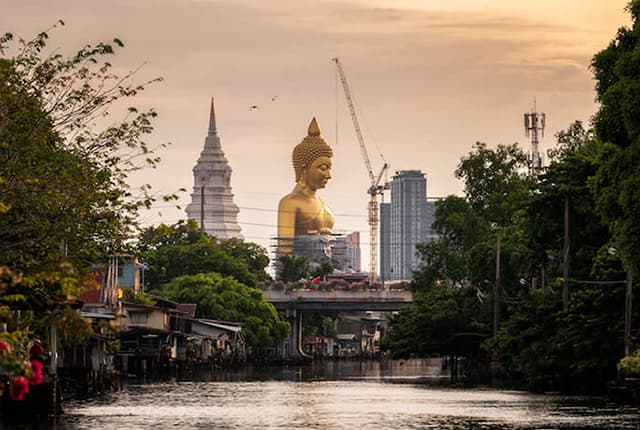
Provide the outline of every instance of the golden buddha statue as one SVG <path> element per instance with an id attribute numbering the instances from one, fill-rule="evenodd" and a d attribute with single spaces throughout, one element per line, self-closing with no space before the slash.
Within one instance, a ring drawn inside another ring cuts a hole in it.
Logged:
<path id="1" fill-rule="evenodd" d="M 333 151 L 320 135 L 320 130 L 314 117 L 308 127 L 308 135 L 294 149 L 292 155 L 296 184 L 292 192 L 283 197 L 279 202 L 278 213 L 278 255 L 289 255 L 294 254 L 294 245 L 297 238 L 317 236 L 327 236 L 331 234 L 334 223 L 334 218 L 329 208 L 316 194 L 317 190 L 325 187 L 331 176 L 331 172 Z"/>

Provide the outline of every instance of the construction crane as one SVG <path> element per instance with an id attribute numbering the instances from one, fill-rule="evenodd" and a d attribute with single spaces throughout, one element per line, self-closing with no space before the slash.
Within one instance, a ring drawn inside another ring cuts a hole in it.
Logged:
<path id="1" fill-rule="evenodd" d="M 361 130 L 356 114 L 354 104 L 350 93 L 350 89 L 340 60 L 337 57 L 332 59 L 336 66 L 344 91 L 354 128 L 369 177 L 370 181 L 370 186 L 367 191 L 370 197 L 368 208 L 368 222 L 370 229 L 370 274 L 369 279 L 371 284 L 376 281 L 377 275 L 377 252 L 378 246 L 379 212 L 378 195 L 383 195 L 384 190 L 388 189 L 388 184 L 380 184 L 381 180 L 389 165 L 385 162 L 379 174 L 376 176 L 373 171 Z"/>

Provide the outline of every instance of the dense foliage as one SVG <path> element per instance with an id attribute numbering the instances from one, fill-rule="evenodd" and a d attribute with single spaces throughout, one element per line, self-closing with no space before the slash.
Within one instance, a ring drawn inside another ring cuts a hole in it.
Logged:
<path id="1" fill-rule="evenodd" d="M 310 274 L 310 263 L 309 258 L 303 256 L 299 257 L 292 255 L 283 255 L 278 258 L 277 280 L 285 282 L 296 282 L 302 279 L 307 279 Z"/>
<path id="2" fill-rule="evenodd" d="M 42 367 L 26 361 L 29 349 L 39 338 L 47 351 L 58 346 L 48 344 L 47 330 L 53 317 L 58 328 L 59 342 L 64 346 L 71 346 L 85 340 L 92 332 L 86 320 L 79 317 L 74 305 L 86 272 L 105 260 L 107 256 L 125 249 L 126 238 L 135 227 L 138 208 L 150 205 L 154 199 L 146 185 L 138 192 L 127 184 L 128 173 L 146 166 L 155 166 L 158 161 L 144 140 L 152 129 L 153 111 L 140 112 L 133 106 L 119 106 L 124 113 L 120 121 L 110 122 L 106 116 L 118 110 L 116 102 L 130 99 L 145 88 L 132 80 L 134 72 L 118 75 L 109 61 L 118 48 L 124 46 L 120 40 L 84 46 L 69 57 L 48 48 L 49 30 L 30 40 L 16 39 L 9 33 L 0 36 L 0 323 L 6 326 L 0 340 L 0 358 L 3 376 L 10 376 L 10 397 L 21 399 L 32 385 L 42 380 Z"/>
<path id="3" fill-rule="evenodd" d="M 558 145 L 550 154 L 551 165 L 531 176 L 523 175 L 524 160 L 517 147 L 488 149 L 482 144 L 461 161 L 457 174 L 465 183 L 465 197 L 450 196 L 437 203 L 435 227 L 439 238 L 417 248 L 423 264 L 413 275 L 414 304 L 391 318 L 391 329 L 382 344 L 396 355 L 429 354 L 461 355 L 476 360 L 483 357 L 478 349 L 480 345 L 489 358 L 499 361 L 502 375 L 525 381 L 531 389 L 582 392 L 603 391 L 606 381 L 616 377 L 616 364 L 623 352 L 624 270 L 616 239 L 609 234 L 610 227 L 597 211 L 593 188 L 586 186 L 599 172 L 605 146 L 592 131 L 577 122 L 557 135 Z M 564 205 L 567 198 L 569 202 L 570 247 L 569 260 L 571 294 L 567 309 L 563 309 L 562 294 Z M 501 315 L 497 335 L 491 336 L 496 268 L 496 232 L 502 235 L 500 269 L 502 290 L 499 296 Z M 630 358 L 621 365 L 626 372 L 633 368 Z"/>
<path id="4" fill-rule="evenodd" d="M 521 172 L 526 165 L 526 155 L 515 145 L 500 145 L 495 149 L 490 149 L 483 143 L 477 143 L 472 152 L 462 159 L 455 175 L 465 181 L 465 197 L 449 196 L 436 205 L 436 219 L 433 228 L 438 234 L 438 239 L 419 245 L 417 251 L 423 264 L 414 274 L 412 285 L 414 303 L 390 319 L 391 329 L 383 341 L 383 347 L 390 349 L 394 355 L 418 354 L 422 355 L 439 354 L 459 355 L 477 359 L 481 354 L 480 343 L 491 334 L 492 316 L 490 312 L 493 301 L 495 273 L 496 235 L 502 235 L 501 270 L 503 281 L 502 303 L 522 290 L 518 273 L 528 254 L 517 226 L 521 219 L 528 192 L 529 179 Z"/>
<path id="5" fill-rule="evenodd" d="M 265 300 L 263 292 L 257 288 L 249 287 L 230 277 L 224 277 L 216 273 L 203 273 L 195 275 L 182 276 L 172 280 L 163 287 L 162 294 L 171 299 L 181 303 L 198 303 L 197 316 L 201 318 L 240 322 L 245 323 L 242 332 L 248 344 L 252 346 L 275 346 L 287 336 L 289 328 L 288 322 L 282 320 L 273 306 Z"/>
<path id="6" fill-rule="evenodd" d="M 479 345 L 489 334 L 486 311 L 475 290 L 467 287 L 453 288 L 433 284 L 414 292 L 414 303 L 390 318 L 390 330 L 381 343 L 381 348 L 391 350 L 394 357 L 404 357 L 414 354 L 425 356 L 441 354 L 446 355 L 457 355 L 477 358 L 481 353 Z"/>
<path id="7" fill-rule="evenodd" d="M 124 107 L 124 119 L 113 124 L 106 120 L 109 110 L 117 102 L 134 96 L 145 88 L 132 82 L 132 72 L 121 76 L 114 73 L 109 59 L 122 44 L 121 40 L 85 46 L 69 57 L 47 49 L 48 32 L 43 32 L 30 41 L 20 40 L 15 44 L 11 33 L 0 37 L 0 194 L 0 261 L 14 269 L 26 271 L 55 267 L 62 261 L 72 262 L 78 269 L 87 268 L 105 255 L 122 249 L 126 237 L 136 225 L 137 210 L 153 201 L 146 185 L 137 193 L 127 185 L 127 174 L 144 166 L 155 166 L 159 159 L 153 155 L 144 139 L 152 130 L 151 119 L 157 115 L 152 111 L 140 112 L 134 107 Z M 18 52 L 15 56 L 8 56 L 8 52 Z M 96 123 L 106 124 L 101 130 Z"/>
<path id="8" fill-rule="evenodd" d="M 274 346 L 283 340 L 289 329 L 288 323 L 282 320 L 271 304 L 266 301 L 262 292 L 254 286 L 267 277 L 265 270 L 269 262 L 265 248 L 258 245 L 237 239 L 218 240 L 203 233 L 194 220 L 184 220 L 170 226 L 161 225 L 144 229 L 135 247 L 146 266 L 145 285 L 156 293 L 181 303 L 196 303 L 198 317 L 245 323 L 242 332 L 250 346 Z"/>
<path id="9" fill-rule="evenodd" d="M 455 175 L 464 181 L 465 197 L 450 196 L 437 203 L 435 227 L 439 239 L 418 246 L 423 265 L 414 274 L 415 303 L 391 319 L 392 327 L 384 343 L 396 354 L 462 354 L 476 346 L 468 339 L 458 338 L 456 352 L 443 340 L 474 328 L 478 334 L 487 333 L 490 320 L 497 316 L 490 301 L 499 300 L 499 330 L 481 345 L 491 358 L 497 360 L 502 374 L 526 381 L 532 390 L 555 389 L 584 392 L 603 391 L 606 381 L 616 377 L 616 365 L 623 355 L 624 302 L 626 274 L 637 272 L 640 255 L 640 232 L 636 217 L 640 210 L 640 103 L 640 0 L 632 0 L 627 7 L 633 18 L 632 28 L 621 28 L 609 46 L 595 55 L 591 66 L 595 76 L 597 97 L 600 107 L 593 119 L 593 129 L 587 129 L 578 120 L 556 136 L 558 145 L 549 152 L 550 165 L 527 176 L 522 174 L 526 157 L 515 145 L 490 149 L 478 143 L 472 152 L 461 160 Z M 617 365 L 621 372 L 632 375 L 640 373 L 637 352 Z M 496 276 L 497 237 L 502 239 L 500 267 L 501 292 L 496 298 L 492 283 Z M 632 327 L 638 322 L 637 312 L 632 313 Z M 562 289 L 570 293 L 568 301 L 563 300 Z M 569 278 L 563 279 L 563 268 L 568 270 Z M 565 212 L 569 229 L 565 230 Z"/>
<path id="10" fill-rule="evenodd" d="M 258 281 L 267 278 L 265 270 L 269 262 L 266 250 L 262 246 L 237 239 L 218 240 L 203 233 L 194 220 L 183 220 L 171 226 L 161 225 L 144 229 L 136 245 L 138 255 L 147 267 L 145 274 L 145 285 L 151 289 L 160 289 L 164 284 L 177 277 L 202 273 L 218 273 L 224 276 L 231 276 L 240 282 L 252 286 L 256 286 Z"/>
<path id="11" fill-rule="evenodd" d="M 640 1 L 634 0 L 627 6 L 633 20 L 631 28 L 621 27 L 608 47 L 595 55 L 591 65 L 596 81 L 596 92 L 600 107 L 593 121 L 596 135 L 603 144 L 599 155 L 597 173 L 591 177 L 589 182 L 595 199 L 597 211 L 603 218 L 612 234 L 612 238 L 627 264 L 635 271 L 640 267 L 640 224 L 636 221 L 640 208 L 640 130 L 640 66 Z"/>

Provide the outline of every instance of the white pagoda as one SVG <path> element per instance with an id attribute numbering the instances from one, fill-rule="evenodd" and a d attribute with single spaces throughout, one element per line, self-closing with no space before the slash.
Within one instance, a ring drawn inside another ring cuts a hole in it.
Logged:
<path id="1" fill-rule="evenodd" d="M 194 179 L 194 186 L 190 204 L 186 208 L 187 217 L 196 221 L 204 232 L 219 239 L 227 239 L 234 238 L 243 239 L 240 226 L 237 221 L 238 207 L 234 202 L 230 182 L 232 170 L 223 152 L 216 128 L 214 101 L 212 97 L 208 133 L 205 139 L 204 147 L 196 164 L 193 169 Z"/>

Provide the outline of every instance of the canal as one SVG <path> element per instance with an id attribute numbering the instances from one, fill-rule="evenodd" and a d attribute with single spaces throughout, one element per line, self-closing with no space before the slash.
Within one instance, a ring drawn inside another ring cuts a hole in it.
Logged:
<path id="1" fill-rule="evenodd" d="M 612 404 L 601 398 L 530 394 L 526 392 L 476 388 L 472 389 L 452 388 L 439 379 L 440 370 L 433 362 L 411 360 L 387 362 L 330 362 L 302 368 L 285 368 L 250 370 L 237 373 L 216 373 L 201 375 L 196 379 L 148 383 L 128 383 L 116 392 L 88 401 L 69 403 L 66 408 L 66 414 L 55 423 L 55 429 L 163 429 L 168 428 L 191 429 L 245 429 L 254 428 L 277 429 L 464 429 L 640 429 L 640 409 Z"/>

